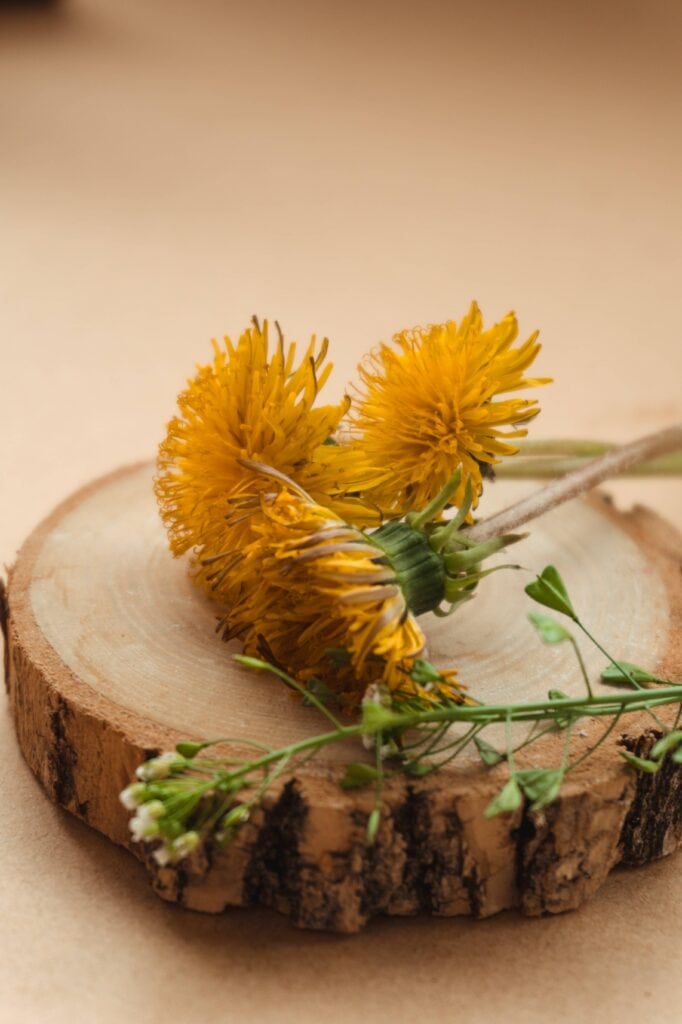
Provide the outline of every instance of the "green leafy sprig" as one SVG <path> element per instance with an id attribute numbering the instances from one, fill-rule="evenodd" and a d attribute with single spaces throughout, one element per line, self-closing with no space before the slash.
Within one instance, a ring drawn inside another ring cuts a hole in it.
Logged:
<path id="1" fill-rule="evenodd" d="M 325 689 L 315 683 L 306 687 L 274 665 L 253 657 L 235 656 L 242 666 L 272 674 L 303 695 L 329 722 L 330 730 L 278 748 L 238 738 L 180 742 L 175 750 L 146 761 L 137 771 L 138 780 L 120 794 L 125 807 L 136 812 L 129 823 L 134 840 L 154 843 L 153 856 L 161 866 L 181 860 L 207 841 L 226 846 L 279 779 L 293 775 L 304 763 L 335 743 L 359 740 L 373 753 L 372 759 L 349 763 L 340 782 L 343 789 L 374 786 L 374 801 L 367 820 L 366 841 L 373 844 L 380 828 L 384 781 L 399 774 L 422 778 L 456 759 L 473 743 L 484 766 L 508 764 L 508 780 L 484 811 L 487 817 L 514 812 L 527 800 L 532 810 L 540 810 L 556 800 L 567 775 L 591 756 L 613 732 L 624 715 L 643 712 L 653 715 L 662 734 L 647 759 L 622 750 L 621 757 L 635 769 L 649 773 L 657 772 L 666 758 L 682 766 L 682 684 L 673 684 L 627 662 L 616 661 L 589 632 L 576 613 L 563 580 L 555 567 L 549 565 L 525 590 L 535 602 L 570 619 L 610 661 L 600 678 L 616 692 L 594 694 L 576 638 L 562 623 L 543 613 L 531 612 L 529 617 L 544 644 L 570 643 L 586 686 L 585 696 L 573 697 L 551 689 L 546 699 L 519 703 L 457 703 L 441 697 L 430 706 L 414 699 L 392 704 L 390 694 L 378 687 L 371 688 L 363 701 L 360 720 L 348 725 L 339 720 L 325 699 Z M 560 764 L 544 768 L 517 768 L 515 754 L 551 733 L 564 733 L 563 753 Z M 607 718 L 603 733 L 577 758 L 570 760 L 571 733 L 579 719 Z M 424 685 L 443 679 L 430 663 L 418 659 L 413 668 L 414 679 Z M 501 752 L 481 734 L 494 725 L 505 726 L 506 748 Z M 248 756 L 210 755 L 211 748 L 228 743 L 252 749 Z M 670 729 L 656 717 L 654 709 L 677 704 L 677 714 Z M 530 728 L 524 740 L 513 745 L 512 725 L 526 722 Z"/>

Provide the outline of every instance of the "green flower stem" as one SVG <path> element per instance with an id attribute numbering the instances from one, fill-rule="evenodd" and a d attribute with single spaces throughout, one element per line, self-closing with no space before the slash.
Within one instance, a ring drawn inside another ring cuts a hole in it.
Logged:
<path id="1" fill-rule="evenodd" d="M 618 696 L 605 695 L 588 698 L 571 698 L 515 704 L 484 705 L 480 706 L 456 705 L 435 708 L 426 711 L 390 712 L 382 724 L 375 725 L 359 723 L 347 726 L 340 726 L 334 730 L 301 740 L 269 753 L 225 772 L 230 781 L 238 780 L 284 759 L 290 760 L 299 754 L 319 750 L 333 743 L 388 731 L 406 731 L 424 724 L 463 723 L 487 724 L 562 718 L 562 712 L 577 711 L 581 716 L 594 717 L 646 710 L 652 707 L 682 702 L 682 684 L 656 689 L 655 696 L 645 692 L 629 692 Z M 209 762 L 212 770 L 221 763 L 216 759 Z M 203 758 L 194 762 L 194 767 L 199 771 Z"/>
<path id="2" fill-rule="evenodd" d="M 540 455 L 525 458 L 521 457 L 506 460 L 495 467 L 495 476 L 500 479 L 551 479 L 576 470 L 588 464 L 590 457 L 573 455 L 563 456 Z M 672 454 L 647 461 L 627 468 L 617 475 L 623 477 L 682 476 L 682 454 Z"/>
<path id="3" fill-rule="evenodd" d="M 594 698 L 594 695 L 587 671 L 583 658 L 578 645 L 574 637 L 570 635 L 569 640 L 574 650 L 590 699 Z M 578 625 L 582 627 L 578 621 Z"/>
<path id="4" fill-rule="evenodd" d="M 548 439 L 522 439 L 514 443 L 521 455 L 536 456 L 560 456 L 595 457 L 617 447 L 614 443 L 581 439 Z"/>
<path id="5" fill-rule="evenodd" d="M 281 679 L 285 684 L 299 693 L 305 701 L 312 705 L 337 728 L 341 728 L 341 723 L 326 705 L 310 690 L 302 686 L 298 681 L 275 665 L 269 664 L 268 669 L 270 673 Z M 246 667 L 252 667 L 258 669 L 262 668 L 262 662 L 258 659 L 253 659 L 243 654 L 236 659 Z"/>
<path id="6" fill-rule="evenodd" d="M 596 742 L 584 752 L 584 753 L 568 766 L 567 771 L 572 771 L 579 765 L 590 757 L 603 743 L 613 731 L 621 718 L 623 712 L 620 712 L 613 717 L 611 722 Z"/>
<path id="7" fill-rule="evenodd" d="M 437 517 L 446 506 L 458 487 L 461 479 L 461 469 L 459 466 L 454 472 L 440 493 L 423 509 L 417 513 L 411 513 L 406 517 L 406 521 L 416 530 L 420 530 L 429 522 Z"/>

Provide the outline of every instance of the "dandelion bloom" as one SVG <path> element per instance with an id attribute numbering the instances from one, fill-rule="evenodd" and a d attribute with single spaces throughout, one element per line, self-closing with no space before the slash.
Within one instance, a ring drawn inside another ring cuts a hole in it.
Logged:
<path id="1" fill-rule="evenodd" d="M 175 556 L 194 548 L 198 581 L 222 601 L 234 599 L 229 570 L 233 550 L 247 541 L 254 519 L 245 512 L 257 506 L 259 494 L 272 485 L 244 462 L 266 463 L 300 483 L 322 504 L 363 521 L 376 520 L 376 513 L 348 494 L 360 490 L 363 461 L 344 447 L 328 443 L 351 404 L 347 397 L 337 404 L 315 407 L 316 400 L 333 367 L 327 362 L 327 338 L 318 346 L 314 337 L 297 363 L 295 343 L 286 345 L 280 331 L 271 352 L 267 320 L 262 326 L 254 319 L 253 326 L 245 331 L 235 345 L 227 336 L 222 347 L 215 342 L 213 363 L 200 367 L 178 399 L 179 413 L 168 424 L 166 437 L 160 446 L 155 491 Z"/>
<path id="2" fill-rule="evenodd" d="M 442 488 L 457 466 L 462 468 L 461 482 L 453 501 L 460 505 L 469 490 L 474 508 L 482 491 L 483 468 L 492 465 L 518 449 L 508 441 L 527 435 L 522 425 L 540 412 L 536 400 L 498 396 L 550 382 L 545 378 L 530 378 L 523 376 L 540 349 L 536 331 L 519 347 L 513 347 L 519 331 L 516 317 L 512 312 L 490 328 L 484 329 L 481 312 L 475 302 L 461 321 L 401 332 L 394 337 L 394 345 L 383 344 L 360 366 L 361 384 L 359 405 L 352 417 L 357 445 L 379 473 L 383 469 L 383 479 L 367 494 L 390 514 L 400 514 L 423 505 Z"/>

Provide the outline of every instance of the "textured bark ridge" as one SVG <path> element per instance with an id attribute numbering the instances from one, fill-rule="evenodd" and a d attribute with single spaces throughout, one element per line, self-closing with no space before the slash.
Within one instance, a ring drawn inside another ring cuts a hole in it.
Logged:
<path id="1" fill-rule="evenodd" d="M 66 503 L 29 539 L 0 594 L 0 620 L 5 636 L 5 678 L 19 742 L 24 756 L 52 799 L 144 860 L 157 894 L 188 908 L 216 913 L 233 906 L 268 905 L 286 914 L 299 926 L 353 933 L 376 914 L 490 915 L 513 907 L 530 916 L 572 910 L 597 890 L 615 864 L 640 864 L 673 852 L 682 840 L 682 770 L 668 763 L 657 776 L 637 775 L 617 756 L 620 748 L 646 756 L 659 735 L 647 715 L 625 720 L 623 730 L 606 741 L 596 755 L 570 776 L 558 801 L 541 813 L 527 808 L 486 821 L 482 810 L 505 781 L 505 769 L 466 764 L 418 781 L 394 778 L 386 786 L 384 812 L 376 844 L 369 849 L 363 840 L 373 796 L 362 791 L 344 792 L 338 785 L 341 763 L 312 762 L 272 791 L 225 851 L 209 846 L 175 868 L 158 868 L 144 847 L 130 845 L 126 814 L 117 797 L 142 760 L 195 733 L 163 715 L 142 714 L 136 680 L 130 680 L 130 701 L 112 700 L 104 681 L 73 665 L 92 663 L 58 651 L 60 631 L 55 629 L 32 588 L 54 577 L 58 609 L 48 606 L 67 630 L 75 578 L 46 561 L 50 538 L 99 490 L 107 489 L 107 510 L 132 469 L 98 482 Z M 643 509 L 623 516 L 602 500 L 593 503 L 608 530 L 620 530 L 644 553 L 659 590 L 665 594 L 666 621 L 660 623 L 655 669 L 672 678 L 680 675 L 679 627 L 682 620 L 681 540 L 672 528 Z M 148 614 L 142 597 L 125 594 L 120 606 L 113 592 L 108 641 L 115 661 L 118 643 L 130 642 L 130 626 L 121 608 L 136 620 Z M 561 743 L 551 737 L 518 759 L 523 768 L 558 762 Z M 189 680 L 186 699 L 188 708 L 200 683 Z M 292 703 L 281 705 L 294 716 L 300 710 Z M 157 657 L 151 640 L 147 658 Z M 576 737 L 576 753 L 586 740 Z M 215 658 L 225 657 L 218 644 Z"/>

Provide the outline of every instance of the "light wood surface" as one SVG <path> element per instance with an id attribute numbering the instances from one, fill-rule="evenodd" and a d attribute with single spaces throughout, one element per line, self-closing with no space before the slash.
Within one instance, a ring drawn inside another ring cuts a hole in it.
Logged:
<path id="1" fill-rule="evenodd" d="M 475 296 L 489 319 L 515 307 L 524 331 L 540 326 L 545 347 L 537 373 L 555 377 L 531 436 L 577 435 L 621 442 L 680 418 L 679 282 L 682 232 L 680 10 L 666 2 L 459 4 L 257 2 L 239 6 L 214 2 L 67 0 L 37 10 L 22 4 L 0 10 L 3 146 L 0 196 L 1 354 L 0 558 L 9 566 L 23 540 L 60 500 L 109 469 L 152 456 L 176 395 L 195 362 L 209 356 L 208 337 L 238 331 L 253 312 L 278 317 L 291 334 L 329 333 L 337 369 L 328 400 L 338 397 L 362 351 L 406 325 L 460 314 Z M 0 800 L 1 1012 L 20 1024 L 134 1020 L 152 1024 L 175 1017 L 222 1021 L 227 1015 L 258 1024 L 359 1019 L 451 1021 L 456 1012 L 471 1021 L 639 1023 L 645 1017 L 677 1024 L 682 990 L 678 967 L 682 920 L 679 854 L 640 870 L 618 871 L 578 913 L 528 921 L 509 913 L 487 920 L 380 919 L 351 939 L 298 931 L 272 911 L 239 911 L 214 917 L 177 911 L 146 890 L 143 869 L 133 858 L 50 804 L 20 756 L 6 708 L 0 717 L 4 799 Z M 681 485 L 670 480 L 610 486 L 621 508 L 643 501 L 677 525 L 682 523 Z"/>
<path id="2" fill-rule="evenodd" d="M 209 845 L 176 867 L 158 868 L 145 845 L 131 843 L 118 794 L 150 752 L 170 751 L 180 739 L 232 736 L 226 754 L 247 756 L 249 739 L 277 747 L 321 731 L 323 720 L 277 683 L 236 666 L 214 628 L 220 612 L 190 583 L 187 560 L 173 560 L 153 499 L 152 464 L 117 471 L 71 497 L 26 541 L 10 574 L 5 623 L 8 640 L 8 692 L 23 755 L 53 799 L 144 860 L 158 894 L 187 908 L 217 913 L 236 906 L 266 904 L 284 912 L 303 927 L 355 933 L 376 913 L 490 916 L 515 906 L 532 916 L 575 909 L 598 889 L 614 865 L 642 863 L 674 852 L 682 836 L 676 796 L 682 789 L 682 772 L 669 765 L 655 779 L 633 773 L 617 755 L 623 747 L 644 756 L 658 736 L 647 714 L 627 720 L 569 778 L 556 805 L 537 813 L 527 807 L 487 821 L 483 811 L 504 783 L 505 771 L 485 769 L 471 750 L 466 757 L 423 781 L 397 777 L 385 786 L 382 822 L 375 846 L 368 851 L 363 838 L 374 796 L 368 791 L 343 792 L 339 786 L 344 763 L 365 756 L 352 742 L 327 749 L 273 789 L 225 851 Z M 682 675 L 681 535 L 644 508 L 625 516 L 597 494 L 557 508 L 540 519 L 516 551 L 525 578 L 551 560 L 561 566 L 577 609 L 608 650 L 670 679 Z M 518 572 L 493 576 L 457 618 L 423 617 L 430 658 L 442 668 L 456 664 L 475 698 L 490 702 L 532 700 L 552 686 L 575 696 L 585 684 L 570 653 L 548 652 L 532 635 Z M 516 757 L 518 767 L 553 767 L 563 760 L 564 737 L 551 736 Z M 574 732 L 569 756 L 576 760 L 609 726 L 595 719 Z M 605 656 L 589 649 L 585 662 L 596 691 Z M 504 735 L 488 738 L 504 746 Z"/>

